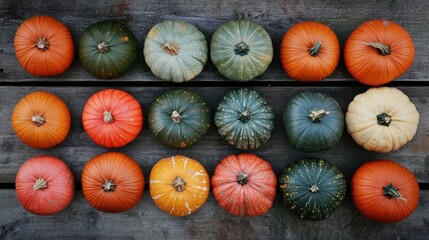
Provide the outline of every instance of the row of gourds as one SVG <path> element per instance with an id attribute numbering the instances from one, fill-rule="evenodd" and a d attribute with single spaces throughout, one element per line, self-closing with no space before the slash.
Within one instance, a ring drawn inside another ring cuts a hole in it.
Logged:
<path id="1" fill-rule="evenodd" d="M 361 83 L 373 86 L 377 86 L 390 82 L 403 74 L 413 63 L 415 50 L 411 37 L 400 25 L 387 20 L 369 20 L 358 27 L 346 41 L 343 54 L 346 67 L 352 76 Z M 204 35 L 192 24 L 178 20 L 167 20 L 155 25 L 148 33 L 145 40 L 143 50 L 145 61 L 155 76 L 161 79 L 176 82 L 184 82 L 192 79 L 201 73 L 208 59 L 208 46 Z M 212 36 L 210 46 L 210 58 L 220 73 L 228 79 L 239 81 L 249 81 L 264 73 L 273 59 L 273 50 L 271 38 L 263 27 L 249 20 L 242 19 L 228 22 L 220 26 Z M 302 81 L 319 81 L 329 76 L 337 67 L 340 57 L 340 45 L 336 35 L 328 26 L 318 22 L 303 22 L 295 25 L 286 32 L 280 45 L 280 58 L 283 69 L 291 78 Z M 50 16 L 37 16 L 28 19 L 20 25 L 15 35 L 14 44 L 17 58 L 22 67 L 32 74 L 38 76 L 49 76 L 61 74 L 68 69 L 74 59 L 74 46 L 71 34 L 66 26 Z M 138 42 L 134 35 L 125 25 L 113 20 L 109 20 L 96 23 L 88 27 L 80 36 L 78 51 L 80 60 L 85 69 L 95 77 L 110 79 L 119 77 L 128 71 L 135 63 L 137 58 Z"/>

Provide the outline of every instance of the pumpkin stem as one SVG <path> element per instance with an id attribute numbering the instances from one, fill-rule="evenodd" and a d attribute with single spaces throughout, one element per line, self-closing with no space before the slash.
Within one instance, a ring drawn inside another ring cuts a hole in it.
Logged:
<path id="1" fill-rule="evenodd" d="M 309 189 L 312 193 L 316 193 L 317 192 L 320 190 L 317 185 L 312 185 Z"/>
<path id="2" fill-rule="evenodd" d="M 185 183 L 184 179 L 181 178 L 177 176 L 176 177 L 173 182 L 173 186 L 177 192 L 181 192 L 185 190 L 186 181 Z"/>
<path id="3" fill-rule="evenodd" d="M 42 115 L 38 114 L 37 114 L 31 118 L 32 121 L 34 125 L 38 127 L 44 124 L 45 123 L 45 119 Z"/>
<path id="4" fill-rule="evenodd" d="M 39 180 L 38 178 L 33 186 L 33 190 L 37 191 L 37 190 L 45 188 L 47 188 L 47 183 L 43 178 L 39 178 Z"/>
<path id="5" fill-rule="evenodd" d="M 387 126 L 387 128 L 390 124 L 392 120 L 391 116 L 385 113 L 382 113 L 377 115 L 377 121 L 378 125 Z"/>
<path id="6" fill-rule="evenodd" d="M 97 47 L 98 47 L 98 49 L 101 53 L 105 53 L 109 51 L 109 47 L 107 43 L 103 42 L 102 42 L 100 43 L 99 43 Z"/>
<path id="7" fill-rule="evenodd" d="M 392 183 L 391 183 L 388 185 L 383 187 L 384 189 L 384 195 L 388 197 L 390 200 L 393 196 L 394 197 L 397 199 L 402 200 L 406 202 L 408 201 L 404 198 L 402 196 L 398 191 L 399 189 L 392 186 Z"/>
<path id="8" fill-rule="evenodd" d="M 385 55 L 389 55 L 391 54 L 390 50 L 390 46 L 388 45 L 384 45 L 383 43 L 375 42 L 368 42 L 364 44 L 368 44 L 367 45 L 374 48 L 377 49 L 379 54 L 385 56 Z"/>
<path id="9" fill-rule="evenodd" d="M 171 118 L 174 123 L 179 123 L 181 119 L 181 118 L 180 114 L 176 111 L 173 111 L 171 115 Z"/>
<path id="10" fill-rule="evenodd" d="M 37 40 L 35 45 L 39 50 L 46 51 L 49 47 L 49 42 L 45 39 L 47 38 L 38 38 L 38 40 Z"/>
<path id="11" fill-rule="evenodd" d="M 311 120 L 313 122 L 317 123 L 321 122 L 321 119 L 325 116 L 329 114 L 330 114 L 330 112 L 323 109 L 318 110 L 314 109 L 315 110 L 310 111 L 308 115 L 307 115 Z"/>
<path id="12" fill-rule="evenodd" d="M 250 121 L 250 115 L 248 111 L 249 110 L 246 110 L 240 114 L 239 119 L 241 122 L 246 123 L 249 119 Z"/>
<path id="13" fill-rule="evenodd" d="M 177 48 L 176 44 L 164 43 L 162 46 L 163 50 L 167 53 L 171 55 L 178 55 L 178 50 L 179 52 L 178 46 Z"/>
<path id="14" fill-rule="evenodd" d="M 237 175 L 237 182 L 243 186 L 244 185 L 248 183 L 248 175 L 245 173 L 241 173 Z"/>
<path id="15" fill-rule="evenodd" d="M 242 41 L 238 44 L 236 44 L 234 50 L 236 55 L 244 56 L 248 54 L 249 50 L 250 50 L 248 45 Z"/>
<path id="16" fill-rule="evenodd" d="M 102 187 L 105 192 L 113 192 L 115 189 L 116 185 L 113 181 L 109 180 L 106 179 L 104 185 L 103 183 Z"/>
<path id="17" fill-rule="evenodd" d="M 308 50 L 311 56 L 315 57 L 320 53 L 321 47 L 321 42 L 319 41 L 315 43 L 313 47 L 309 48 Z"/>
<path id="18" fill-rule="evenodd" d="M 106 111 L 102 114 L 104 114 L 104 119 L 103 119 L 105 123 L 113 123 L 114 121 L 113 114 L 112 116 L 111 112 Z"/>

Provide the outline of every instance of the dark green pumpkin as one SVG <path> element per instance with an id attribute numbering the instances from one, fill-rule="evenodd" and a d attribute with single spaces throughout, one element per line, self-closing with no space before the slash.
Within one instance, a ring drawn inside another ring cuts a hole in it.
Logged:
<path id="1" fill-rule="evenodd" d="M 263 27 L 249 20 L 242 19 L 228 22 L 219 27 L 212 36 L 210 54 L 211 60 L 221 74 L 229 79 L 239 81 L 248 81 L 260 75 L 266 71 L 273 58 L 273 51 L 272 42 L 270 37 Z"/>
<path id="2" fill-rule="evenodd" d="M 327 95 L 315 92 L 300 92 L 290 98 L 283 112 L 283 118 L 285 131 L 290 141 L 291 145 L 302 151 L 309 152 L 324 151 L 334 146 L 340 139 L 342 135 L 344 127 L 344 115 L 338 103 L 331 97 Z"/>
<path id="3" fill-rule="evenodd" d="M 340 205 L 344 198 L 346 189 L 346 183 L 343 175 L 339 169 L 333 164 L 326 160 L 311 158 L 306 158 L 292 163 L 287 166 L 280 178 L 280 189 L 283 196 L 284 202 L 289 208 L 301 218 L 313 220 L 321 220 L 327 218 Z"/>
<path id="4" fill-rule="evenodd" d="M 269 140 L 274 126 L 274 119 L 275 115 L 272 108 L 267 101 L 258 91 L 245 88 L 231 91 L 226 94 L 218 105 L 215 115 L 215 124 L 217 127 L 219 134 L 231 145 L 238 149 L 247 150 L 252 150 L 257 148 Z"/>
<path id="5" fill-rule="evenodd" d="M 192 91 L 184 89 L 174 89 L 167 91 L 153 101 L 148 114 L 148 122 L 149 128 L 158 140 L 162 142 L 165 145 L 175 148 L 184 148 L 189 147 L 197 143 L 209 130 L 211 121 L 211 114 L 205 99 L 196 93 Z"/>
<path id="6" fill-rule="evenodd" d="M 99 22 L 88 27 L 81 35 L 79 42 L 79 56 L 82 64 L 86 70 L 97 78 L 110 79 L 116 78 L 127 72 L 136 62 L 138 45 L 137 40 L 131 31 L 125 25 L 113 20 L 109 20 L 105 21 Z"/>

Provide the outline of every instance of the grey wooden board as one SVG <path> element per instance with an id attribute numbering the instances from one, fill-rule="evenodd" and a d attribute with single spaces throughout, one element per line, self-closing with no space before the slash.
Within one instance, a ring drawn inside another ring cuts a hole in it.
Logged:
<path id="1" fill-rule="evenodd" d="M 272 209 L 265 215 L 251 218 L 247 217 L 236 217 L 228 213 L 219 206 L 214 198 L 210 195 L 207 202 L 196 212 L 192 215 L 184 218 L 173 217 L 161 211 L 151 199 L 148 191 L 146 191 L 140 203 L 132 209 L 123 213 L 113 214 L 97 211 L 88 204 L 80 191 L 76 192 L 76 196 L 70 206 L 60 213 L 53 216 L 39 216 L 26 212 L 17 201 L 14 190 L 0 190 L 0 239 L 80 239 L 218 239 L 222 240 L 233 239 L 393 239 L 402 239 L 425 240 L 429 238 L 428 218 L 429 212 L 427 205 L 429 198 L 429 191 L 421 191 L 419 205 L 410 217 L 400 222 L 392 224 L 382 224 L 367 219 L 358 213 L 350 198 L 346 198 L 340 207 L 328 218 L 322 221 L 313 221 L 301 220 L 284 207 L 280 195 L 276 198 Z"/>
<path id="2" fill-rule="evenodd" d="M 401 24 L 412 36 L 416 50 L 414 64 L 407 72 L 395 81 L 429 81 L 429 46 L 426 41 L 429 37 L 429 16 L 426 11 L 429 7 L 429 1 L 425 0 L 395 1 L 388 0 L 378 1 L 342 1 L 336 0 L 300 1 L 266 0 L 235 1 L 223 0 L 210 1 L 196 0 L 192 1 L 184 0 L 167 1 L 149 0 L 145 1 L 133 0 L 100 0 L 96 1 L 78 0 L 63 1 L 59 0 L 2 0 L 0 4 L 0 82 L 45 81 L 101 81 L 88 74 L 79 63 L 77 53 L 74 62 L 69 70 L 63 74 L 55 77 L 45 78 L 33 77 L 22 69 L 16 59 L 13 47 L 13 39 L 17 28 L 26 18 L 36 15 L 47 14 L 57 18 L 68 26 L 73 36 L 76 47 L 81 33 L 91 24 L 108 18 L 122 21 L 132 30 L 139 42 L 139 57 L 136 66 L 127 74 L 117 79 L 121 81 L 162 82 L 152 75 L 143 58 L 142 47 L 147 33 L 151 27 L 157 23 L 167 19 L 180 19 L 196 25 L 206 36 L 209 41 L 215 30 L 223 23 L 232 19 L 243 18 L 251 19 L 265 27 L 272 37 L 275 53 L 273 62 L 266 73 L 253 81 L 293 81 L 282 70 L 279 59 L 279 47 L 282 36 L 290 27 L 299 22 L 306 21 L 319 21 L 331 27 L 336 33 L 342 47 L 352 31 L 363 22 L 370 19 L 387 19 Z M 226 81 L 216 70 L 214 66 L 209 61 L 202 74 L 192 81 L 211 81 L 215 82 Z M 323 81 L 354 81 L 346 70 L 341 60 L 339 66 L 332 75 Z"/>
<path id="3" fill-rule="evenodd" d="M 186 149 L 174 149 L 163 145 L 155 139 L 149 130 L 145 121 L 144 129 L 134 141 L 125 147 L 114 149 L 107 149 L 94 144 L 84 131 L 81 122 L 81 113 L 86 101 L 91 95 L 106 87 L 14 87 L 12 92 L 10 87 L 0 87 L 0 183 L 13 183 L 18 169 L 23 162 L 32 157 L 44 154 L 54 155 L 64 160 L 71 168 L 79 183 L 82 169 L 87 161 L 98 154 L 108 151 L 120 151 L 135 159 L 141 166 L 147 177 L 152 167 L 159 159 L 173 155 L 182 154 L 201 161 L 211 176 L 217 163 L 227 155 L 242 152 L 228 145 L 219 135 L 213 123 L 210 131 L 198 144 Z M 354 171 L 363 163 L 376 159 L 390 159 L 398 162 L 414 172 L 419 181 L 423 183 L 429 182 L 429 103 L 428 87 L 409 87 L 399 88 L 408 95 L 420 113 L 420 121 L 417 134 L 412 141 L 394 153 L 385 154 L 370 152 L 365 150 L 354 142 L 349 134 L 345 131 L 339 143 L 333 148 L 327 151 L 315 153 L 305 153 L 291 147 L 285 134 L 282 122 L 282 111 L 287 101 L 292 95 L 304 90 L 321 92 L 332 96 L 337 100 L 344 112 L 355 95 L 364 92 L 367 88 L 343 87 L 298 88 L 294 87 L 258 87 L 257 89 L 263 94 L 274 109 L 276 115 L 275 126 L 271 139 L 257 150 L 250 151 L 269 161 L 278 176 L 287 164 L 304 157 L 311 156 L 323 158 L 337 164 L 344 173 L 349 182 Z M 50 149 L 33 149 L 22 143 L 13 132 L 10 116 L 16 103 L 25 95 L 35 90 L 45 90 L 53 93 L 61 97 L 69 107 L 72 115 L 72 128 L 67 138 L 62 144 Z M 133 95 L 143 107 L 144 115 L 148 112 L 149 105 L 156 97 L 169 88 L 155 87 L 126 87 L 121 89 L 125 90 Z M 223 95 L 234 87 L 197 87 L 192 89 L 205 98 L 213 112 Z"/>

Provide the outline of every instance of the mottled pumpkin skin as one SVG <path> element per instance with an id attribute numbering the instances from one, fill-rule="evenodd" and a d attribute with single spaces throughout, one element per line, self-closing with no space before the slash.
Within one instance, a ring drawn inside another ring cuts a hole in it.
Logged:
<path id="1" fill-rule="evenodd" d="M 110 79 L 117 78 L 125 73 L 135 64 L 137 57 L 137 52 L 138 44 L 137 40 L 131 31 L 124 25 L 116 21 L 108 20 L 96 23 L 88 27 L 81 35 L 79 42 L 79 54 L 80 60 L 85 69 L 86 70 L 97 78 Z"/>
<path id="2" fill-rule="evenodd" d="M 164 80 L 176 82 L 182 82 L 190 80 L 194 78 L 201 73 L 207 61 L 208 55 L 208 51 L 207 42 L 204 35 L 192 24 L 178 20 L 168 20 L 157 24 L 150 30 L 145 40 L 143 51 L 146 62 L 154 75 L 159 78 Z"/>
<path id="3" fill-rule="evenodd" d="M 331 97 L 325 94 L 314 92 L 300 92 L 290 98 L 283 112 L 283 119 L 285 131 L 290 141 L 291 145 L 302 151 L 309 152 L 324 151 L 334 146 L 341 138 L 344 128 L 344 115 L 338 103 Z"/>
<path id="4" fill-rule="evenodd" d="M 175 89 L 167 91 L 153 101 L 148 114 L 148 124 L 150 129 L 156 138 L 164 144 L 174 148 L 184 148 L 189 147 L 197 143 L 200 139 L 206 135 L 211 125 L 211 112 L 204 98 L 191 90 L 183 89 Z M 176 118 L 172 116 L 175 114 L 179 114 Z"/>
<path id="5" fill-rule="evenodd" d="M 340 205 L 344 198 L 346 190 L 346 183 L 343 175 L 339 169 L 334 165 L 326 160 L 311 158 L 306 158 L 292 163 L 287 166 L 280 178 L 280 190 L 282 193 L 285 204 L 295 213 L 301 218 L 313 220 L 321 220 L 327 218 Z"/>
<path id="6" fill-rule="evenodd" d="M 270 138 L 274 125 L 274 119 L 275 115 L 272 108 L 267 101 L 258 91 L 245 88 L 230 91 L 226 94 L 218 105 L 215 115 L 215 124 L 217 127 L 219 134 L 231 145 L 238 149 L 247 150 L 252 150 L 258 148 Z"/>
<path id="7" fill-rule="evenodd" d="M 266 71 L 273 58 L 273 50 L 271 38 L 263 27 L 249 20 L 242 19 L 228 22 L 220 26 L 215 32 L 212 37 L 211 42 L 210 54 L 211 60 L 222 75 L 229 79 L 237 81 L 249 81 L 262 74 Z"/>

